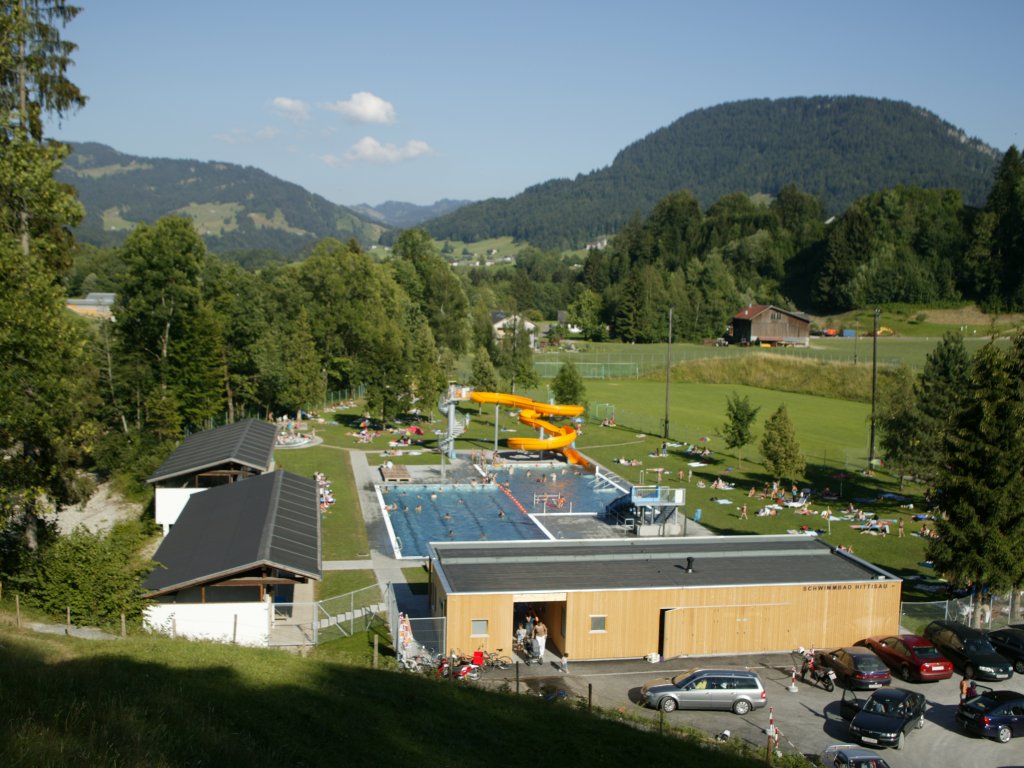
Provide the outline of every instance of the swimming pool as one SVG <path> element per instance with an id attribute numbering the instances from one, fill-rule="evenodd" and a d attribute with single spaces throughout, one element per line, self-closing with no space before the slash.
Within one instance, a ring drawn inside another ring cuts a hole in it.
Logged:
<path id="1" fill-rule="evenodd" d="M 543 526 L 543 514 L 548 513 L 594 515 L 602 514 L 607 504 L 622 495 L 622 490 L 594 487 L 592 476 L 561 465 L 525 465 L 502 467 L 494 472 L 494 482 L 439 484 L 389 484 L 376 486 L 395 557 L 428 557 L 430 541 L 536 540 L 553 538 Z"/>

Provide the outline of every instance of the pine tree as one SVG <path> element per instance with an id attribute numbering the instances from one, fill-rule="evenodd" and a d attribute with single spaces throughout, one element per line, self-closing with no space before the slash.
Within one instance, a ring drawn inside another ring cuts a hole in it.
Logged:
<path id="1" fill-rule="evenodd" d="M 1024 513 L 1019 502 L 1024 495 L 1024 399 L 1020 376 L 1021 364 L 990 343 L 976 354 L 972 361 L 969 376 L 970 387 L 958 399 L 943 445 L 943 468 L 940 478 L 942 515 L 937 518 L 936 527 L 939 537 L 929 542 L 928 555 L 938 572 L 955 584 L 974 587 L 974 625 L 979 626 L 983 591 L 1008 589 L 1021 581 L 1020 546 L 1024 539 Z"/>
<path id="2" fill-rule="evenodd" d="M 805 460 L 800 450 L 793 425 L 789 417 L 785 404 L 782 404 L 766 422 L 761 443 L 761 451 L 766 469 L 773 478 L 794 481 L 803 474 L 805 467 Z"/>

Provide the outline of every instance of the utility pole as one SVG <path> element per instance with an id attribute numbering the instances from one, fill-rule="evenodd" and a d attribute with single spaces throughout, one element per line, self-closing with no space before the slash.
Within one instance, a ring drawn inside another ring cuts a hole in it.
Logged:
<path id="1" fill-rule="evenodd" d="M 878 323 L 881 309 L 875 308 L 873 316 L 872 372 L 871 408 L 870 427 L 869 464 L 868 469 L 873 470 L 875 459 L 876 404 L 877 386 L 877 353 Z"/>
<path id="2" fill-rule="evenodd" d="M 671 347 L 673 331 L 673 308 L 670 307 L 668 311 L 668 337 L 666 367 L 666 383 L 665 402 L 664 431 L 663 436 L 665 440 L 669 440 L 669 391 L 671 376 Z"/>

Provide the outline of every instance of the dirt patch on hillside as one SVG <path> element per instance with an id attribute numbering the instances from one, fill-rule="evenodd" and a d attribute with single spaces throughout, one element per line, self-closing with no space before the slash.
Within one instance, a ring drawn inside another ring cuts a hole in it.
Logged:
<path id="1" fill-rule="evenodd" d="M 117 521 L 139 520 L 143 512 L 143 505 L 129 502 L 112 490 L 109 482 L 101 485 L 86 503 L 65 508 L 56 518 L 61 534 L 68 534 L 80 525 L 95 533 L 110 530 Z"/>

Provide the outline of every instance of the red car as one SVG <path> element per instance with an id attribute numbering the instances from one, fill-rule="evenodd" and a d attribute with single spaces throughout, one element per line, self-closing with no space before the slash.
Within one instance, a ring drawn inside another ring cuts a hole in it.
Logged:
<path id="1" fill-rule="evenodd" d="M 929 640 L 914 634 L 902 634 L 897 636 L 873 637 L 857 643 L 870 649 L 904 680 L 935 681 L 951 678 L 953 671 L 953 664 L 941 654 Z"/>

